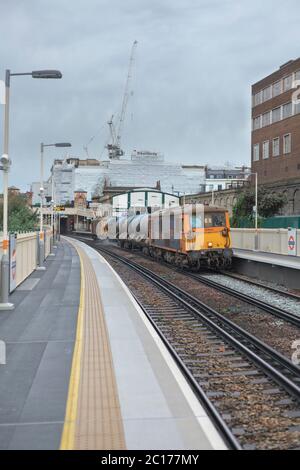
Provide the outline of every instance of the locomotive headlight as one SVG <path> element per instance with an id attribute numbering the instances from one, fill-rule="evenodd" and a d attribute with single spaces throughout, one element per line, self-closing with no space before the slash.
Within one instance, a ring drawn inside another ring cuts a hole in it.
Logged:
<path id="1" fill-rule="evenodd" d="M 213 244 L 212 242 L 208 242 L 208 247 L 211 248 L 212 248 Z"/>

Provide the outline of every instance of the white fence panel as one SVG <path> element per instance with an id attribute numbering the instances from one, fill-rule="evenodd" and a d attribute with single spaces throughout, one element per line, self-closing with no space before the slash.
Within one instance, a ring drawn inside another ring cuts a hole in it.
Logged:
<path id="1" fill-rule="evenodd" d="M 258 250 L 264 252 L 268 252 L 285 255 L 288 255 L 288 229 L 258 229 L 257 233 L 258 235 Z M 249 250 L 253 250 L 255 246 L 255 229 L 231 228 L 231 240 L 233 248 Z M 300 230 L 297 230 L 297 256 L 300 256 Z"/>
<path id="2" fill-rule="evenodd" d="M 17 234 L 16 247 L 16 286 L 20 285 L 37 267 L 38 260 L 37 259 L 38 247 L 38 243 L 39 239 L 36 232 L 30 232 L 26 233 Z M 50 253 L 50 245 L 51 229 L 46 229 L 45 246 L 45 259 Z M 2 242 L 3 240 L 2 236 L 0 236 L 0 261 L 2 256 L 3 252 Z"/>
<path id="3" fill-rule="evenodd" d="M 18 234 L 17 237 L 16 270 L 16 282 L 17 286 L 22 282 L 35 270 L 37 266 L 36 261 L 36 235 L 35 231 L 30 233 Z"/>

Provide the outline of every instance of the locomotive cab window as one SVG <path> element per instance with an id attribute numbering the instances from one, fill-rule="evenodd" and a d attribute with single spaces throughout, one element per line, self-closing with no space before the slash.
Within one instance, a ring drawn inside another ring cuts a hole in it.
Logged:
<path id="1" fill-rule="evenodd" d="M 191 215 L 190 217 L 190 221 L 191 229 L 198 229 L 203 228 L 203 224 L 201 216 L 197 215 Z"/>
<path id="2" fill-rule="evenodd" d="M 205 214 L 205 227 L 221 227 L 226 226 L 226 224 L 225 213 L 212 213 L 210 214 Z"/>

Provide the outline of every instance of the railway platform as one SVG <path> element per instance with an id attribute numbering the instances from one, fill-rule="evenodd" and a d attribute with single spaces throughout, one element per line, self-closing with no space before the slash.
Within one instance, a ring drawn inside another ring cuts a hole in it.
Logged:
<path id="1" fill-rule="evenodd" d="M 54 257 L 47 259 L 45 271 L 36 271 L 19 286 L 11 297 L 16 309 L 0 313 L 0 339 L 6 346 L 6 363 L 0 366 L 0 449 L 74 449 L 105 450 L 226 449 L 225 444 L 164 345 L 124 283 L 99 253 L 80 241 L 62 237 Z"/>
<path id="2" fill-rule="evenodd" d="M 243 274 L 262 280 L 270 281 L 284 286 L 291 289 L 300 289 L 300 256 L 294 256 L 266 252 L 242 249 L 233 249 L 234 258 L 233 263 L 234 269 L 241 274 Z"/>

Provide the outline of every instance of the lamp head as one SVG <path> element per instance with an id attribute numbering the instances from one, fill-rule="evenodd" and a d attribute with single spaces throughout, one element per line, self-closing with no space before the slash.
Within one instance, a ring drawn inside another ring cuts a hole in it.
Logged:
<path id="1" fill-rule="evenodd" d="M 71 143 L 55 143 L 55 147 L 71 147 Z"/>
<path id="2" fill-rule="evenodd" d="M 62 74 L 60 71 L 56 70 L 40 70 L 38 71 L 32 71 L 31 76 L 32 74 L 32 78 L 49 79 L 60 79 L 62 78 Z"/>
<path id="3" fill-rule="evenodd" d="M 3 168 L 4 169 L 8 169 L 11 163 L 11 162 L 9 158 L 8 154 L 4 154 L 1 156 L 0 163 Z"/>

